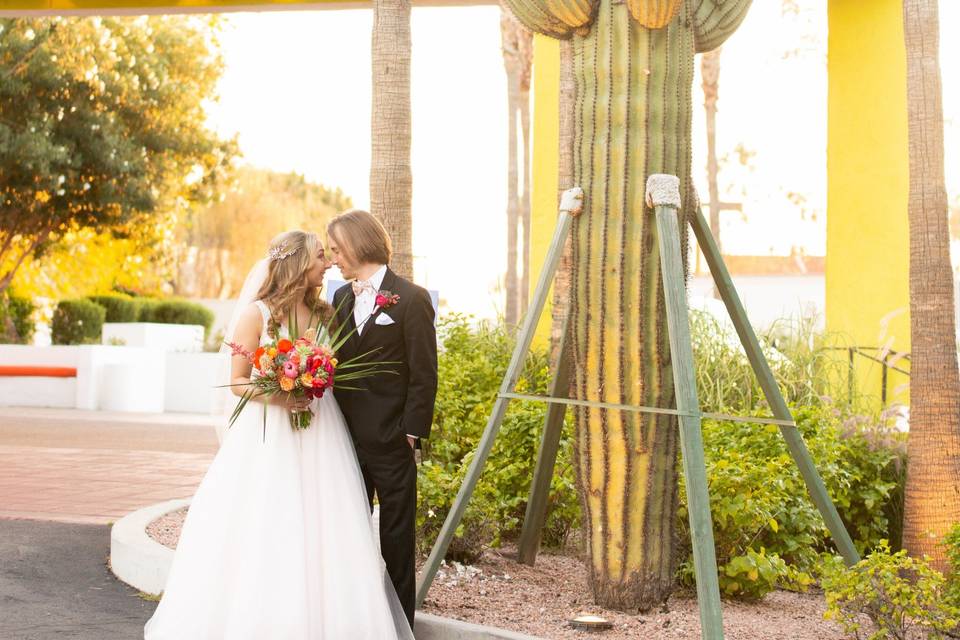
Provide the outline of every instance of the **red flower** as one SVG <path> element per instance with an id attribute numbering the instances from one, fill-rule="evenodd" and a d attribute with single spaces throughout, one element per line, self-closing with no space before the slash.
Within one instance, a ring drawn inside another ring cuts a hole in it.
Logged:
<path id="1" fill-rule="evenodd" d="M 400 298 L 399 295 L 393 293 L 388 290 L 378 290 L 375 300 L 375 303 L 377 307 L 385 309 L 390 307 L 398 303 Z"/>
<path id="2" fill-rule="evenodd" d="M 290 340 L 286 339 L 281 339 L 277 344 L 277 348 L 279 352 L 284 353 L 289 352 L 293 348 L 293 344 Z"/>

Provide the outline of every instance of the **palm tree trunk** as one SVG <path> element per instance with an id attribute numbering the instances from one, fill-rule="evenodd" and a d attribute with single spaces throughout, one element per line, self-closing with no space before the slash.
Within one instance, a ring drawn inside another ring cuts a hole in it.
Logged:
<path id="1" fill-rule="evenodd" d="M 520 81 L 518 103 L 522 145 L 523 188 L 520 197 L 520 220 L 522 227 L 522 243 L 521 278 L 519 290 L 520 295 L 519 306 L 521 315 L 526 313 L 529 303 L 530 280 L 531 208 L 531 187 L 532 173 L 530 165 L 531 140 L 530 133 L 530 95 L 533 54 L 532 34 L 511 16 L 517 26 L 517 36 L 520 71 Z"/>
<path id="2" fill-rule="evenodd" d="M 559 115 L 559 153 L 558 180 L 559 194 L 574 186 L 574 111 L 577 89 L 574 73 L 572 40 L 563 40 L 559 42 L 560 50 Z M 554 296 L 552 312 L 551 341 L 551 361 L 555 366 L 560 355 L 558 351 L 566 320 L 570 310 L 571 277 L 572 271 L 572 240 L 568 239 L 554 281 Z"/>
<path id="3" fill-rule="evenodd" d="M 372 41 L 372 143 L 370 185 L 370 199 L 371 213 L 383 223 L 391 238 L 394 252 L 391 267 L 398 274 L 410 280 L 413 276 L 412 220 L 412 175 L 410 155 L 411 139 L 410 65 L 411 51 L 410 18 L 411 0 L 373 0 L 374 19 Z"/>
<path id="4" fill-rule="evenodd" d="M 941 79 L 938 58 L 938 0 L 904 0 L 903 16 L 907 61 L 908 128 L 910 173 L 908 209 L 910 236 L 910 294 L 912 367 L 911 378 L 911 409 L 903 536 L 904 545 L 913 556 L 929 555 L 938 569 L 947 568 L 946 556 L 940 542 L 950 527 L 960 521 L 960 389 L 954 320 L 954 297 L 949 248 L 948 215 L 944 170 L 944 132 Z"/>
<path id="5" fill-rule="evenodd" d="M 705 98 L 704 103 L 706 120 L 708 188 L 709 198 L 709 221 L 711 231 L 716 241 L 718 249 L 722 249 L 720 234 L 720 210 L 718 180 L 718 165 L 716 147 L 716 119 L 718 95 L 718 86 L 720 67 L 720 48 L 701 54 L 702 86 Z M 713 290 L 714 298 L 720 299 L 719 291 L 715 283 Z"/>
<path id="6" fill-rule="evenodd" d="M 520 211 L 518 157 L 518 139 L 519 135 L 518 120 L 520 95 L 521 69 L 519 57 L 519 45 L 517 37 L 519 25 L 506 9 L 501 8 L 501 22 L 502 52 L 507 81 L 508 131 L 507 218 L 507 266 L 504 279 L 505 301 L 504 320 L 509 327 L 518 325 L 520 313 L 520 283 L 518 263 L 518 251 Z"/>

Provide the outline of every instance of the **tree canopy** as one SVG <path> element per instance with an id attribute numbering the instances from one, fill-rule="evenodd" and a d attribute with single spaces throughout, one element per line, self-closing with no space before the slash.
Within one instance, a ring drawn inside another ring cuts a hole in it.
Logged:
<path id="1" fill-rule="evenodd" d="M 256 260 L 263 257 L 271 237 L 283 231 L 298 228 L 316 233 L 325 241 L 327 223 L 334 215 L 352 206 L 351 200 L 338 188 L 330 188 L 308 181 L 301 175 L 294 173 L 281 173 L 250 167 L 237 169 L 234 185 L 220 201 L 193 210 L 180 230 L 181 234 L 177 239 L 179 270 L 174 288 L 178 294 L 224 298 L 237 294 L 249 269 Z"/>
<path id="2" fill-rule="evenodd" d="M 40 257 L 63 234 L 84 230 L 124 237 L 152 226 L 150 217 L 212 197 L 237 149 L 234 142 L 222 140 L 206 126 L 204 103 L 215 98 L 215 87 L 222 70 L 216 38 L 216 18 L 166 17 L 0 19 L 0 244 L 0 292 L 6 290 L 24 259 Z"/>

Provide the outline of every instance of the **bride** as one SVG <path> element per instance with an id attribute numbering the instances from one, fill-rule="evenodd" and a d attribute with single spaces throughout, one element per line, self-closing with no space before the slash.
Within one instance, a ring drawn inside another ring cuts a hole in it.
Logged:
<path id="1" fill-rule="evenodd" d="M 249 404 L 226 434 L 222 445 L 193 498 L 160 604 L 144 628 L 146 640 L 277 640 L 414 639 L 390 580 L 386 577 L 352 440 L 332 392 L 318 399 L 295 401 L 282 394 Z M 314 308 L 331 317 L 333 308 L 318 301 L 318 291 L 328 264 L 317 236 L 292 230 L 273 239 L 268 255 L 250 272 L 226 337 L 252 352 L 269 337 L 288 337 L 285 327 L 292 314 L 299 327 L 307 327 Z M 232 390 L 241 397 L 251 377 L 251 364 L 242 356 L 232 357 Z M 293 431 L 288 412 L 309 406 L 315 414 L 310 428 Z"/>

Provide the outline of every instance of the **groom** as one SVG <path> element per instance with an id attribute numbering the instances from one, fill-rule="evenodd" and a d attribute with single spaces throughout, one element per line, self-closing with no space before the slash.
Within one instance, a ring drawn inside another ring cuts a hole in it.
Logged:
<path id="1" fill-rule="evenodd" d="M 412 629 L 415 609 L 415 525 L 417 502 L 415 451 L 417 440 L 430 435 L 437 385 L 437 349 L 433 307 L 428 291 L 396 275 L 388 267 L 391 255 L 391 241 L 382 224 L 368 212 L 353 209 L 336 216 L 328 225 L 328 242 L 332 263 L 338 266 L 344 278 L 352 281 L 333 294 L 338 323 L 348 332 L 357 329 L 337 353 L 342 361 L 373 351 L 364 360 L 395 362 L 391 367 L 397 375 L 387 373 L 350 381 L 351 390 L 334 387 L 335 394 L 352 435 L 371 506 L 376 492 L 380 507 L 380 544 L 385 564 Z"/>

